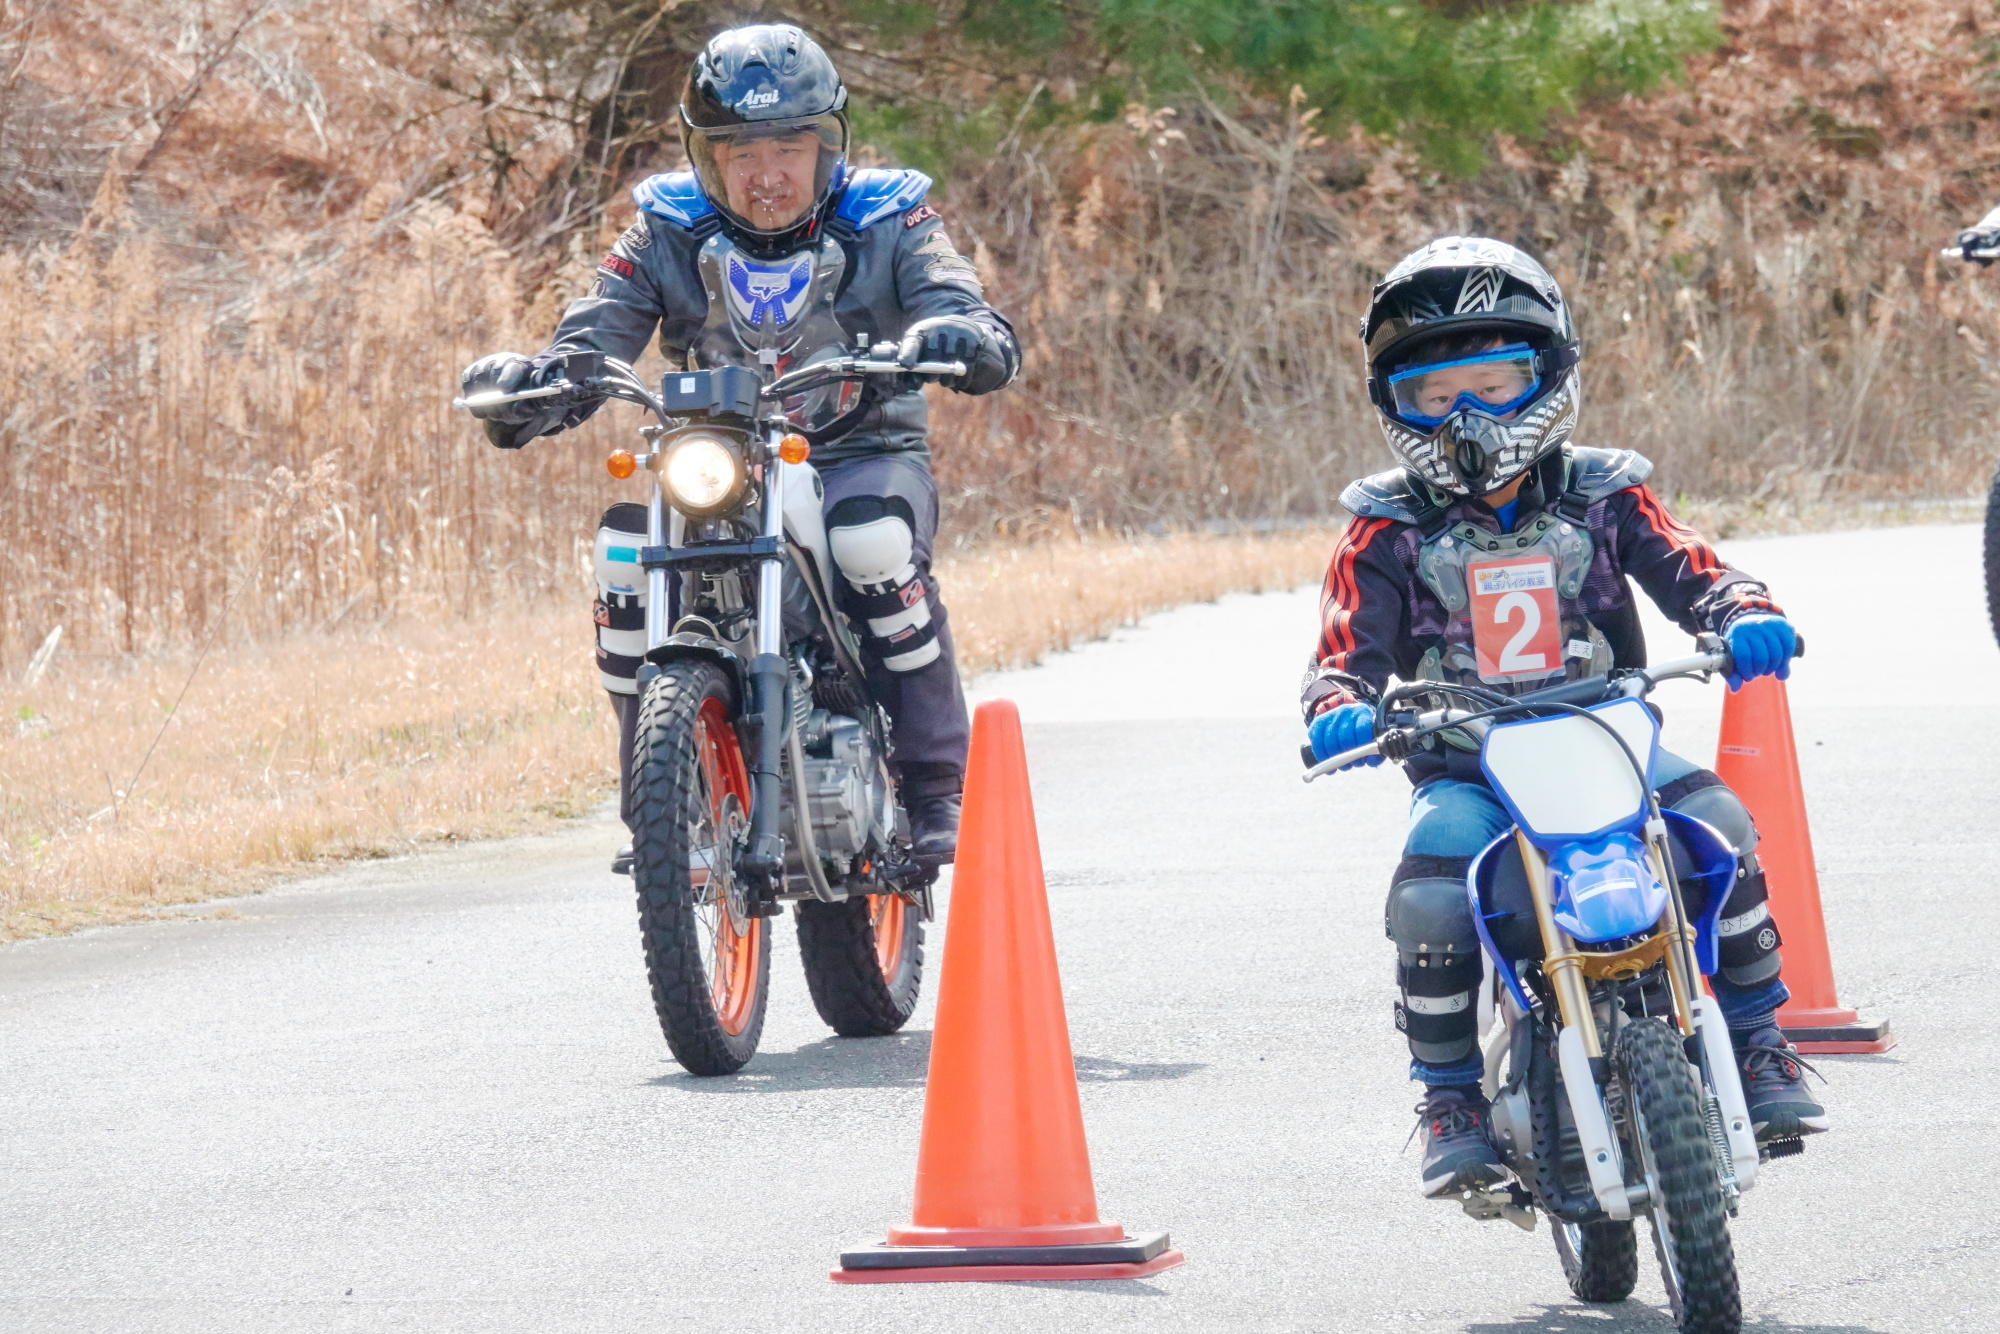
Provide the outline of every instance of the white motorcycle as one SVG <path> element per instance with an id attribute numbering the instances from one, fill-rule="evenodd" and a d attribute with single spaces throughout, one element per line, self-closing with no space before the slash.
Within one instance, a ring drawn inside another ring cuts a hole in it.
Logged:
<path id="1" fill-rule="evenodd" d="M 809 989 L 822 1019 L 843 1036 L 882 1035 L 901 1028 L 917 1004 L 935 869 L 911 856 L 908 821 L 887 765 L 887 718 L 869 690 L 855 637 L 837 606 L 818 475 L 809 463 L 810 445 L 784 412 L 787 401 L 833 389 L 848 410 L 816 435 L 825 440 L 869 409 L 877 391 L 966 372 L 959 361 L 900 365 L 891 343 L 863 354 L 835 357 L 777 376 L 772 365 L 669 372 L 656 395 L 628 364 L 594 352 L 563 357 L 561 381 L 523 391 L 476 394 L 454 405 L 476 408 L 533 398 L 571 404 L 609 397 L 642 405 L 658 420 L 642 427 L 646 451 L 613 453 L 607 466 L 619 478 L 645 468 L 652 480 L 645 545 L 635 554 L 646 579 L 646 640 L 633 768 L 634 877 L 653 1001 L 668 1047 L 691 1073 L 716 1076 L 741 1069 L 756 1051 L 768 1003 L 770 919 L 793 900 Z"/>

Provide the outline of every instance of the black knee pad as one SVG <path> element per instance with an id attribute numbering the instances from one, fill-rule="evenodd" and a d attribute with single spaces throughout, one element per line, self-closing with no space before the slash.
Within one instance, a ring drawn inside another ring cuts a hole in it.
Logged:
<path id="1" fill-rule="evenodd" d="M 1405 855 L 1394 874 L 1385 909 L 1385 932 L 1403 954 L 1428 953 L 1477 953 L 1479 943 L 1464 885 L 1471 858 L 1418 855 Z"/>
<path id="2" fill-rule="evenodd" d="M 1477 994 L 1484 968 L 1478 954 L 1408 954 L 1399 959 L 1397 975 L 1401 995 L 1394 1008 L 1394 1025 L 1404 1034 L 1416 1059 L 1431 1065 L 1452 1065 L 1472 1055 L 1476 1048 L 1478 1013 Z"/>
<path id="3" fill-rule="evenodd" d="M 1724 837 L 1739 854 L 1750 852 L 1756 846 L 1757 834 L 1749 813 L 1739 797 L 1713 771 L 1697 770 L 1658 788 L 1657 795 L 1661 807 L 1679 812 L 1708 824 Z"/>
<path id="4" fill-rule="evenodd" d="M 1740 859 L 1737 878 L 1721 910 L 1717 924 L 1718 978 L 1738 986 L 1754 986 L 1768 982 L 1781 971 L 1781 933 L 1769 910 L 1767 882 L 1754 852 Z"/>

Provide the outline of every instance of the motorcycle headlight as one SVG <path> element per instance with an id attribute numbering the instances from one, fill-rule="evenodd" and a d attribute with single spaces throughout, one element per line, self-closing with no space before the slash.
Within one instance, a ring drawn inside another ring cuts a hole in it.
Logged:
<path id="1" fill-rule="evenodd" d="M 696 433 L 679 436 L 667 446 L 662 467 L 662 481 L 670 502 L 688 516 L 700 518 L 720 516 L 736 507 L 747 487 L 748 473 L 741 451 L 731 441 L 715 435 Z"/>

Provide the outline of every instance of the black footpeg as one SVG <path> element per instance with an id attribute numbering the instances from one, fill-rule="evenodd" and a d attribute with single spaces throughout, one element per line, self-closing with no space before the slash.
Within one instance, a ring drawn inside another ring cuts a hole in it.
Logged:
<path id="1" fill-rule="evenodd" d="M 1790 1137 L 1759 1144 L 1759 1162 L 1764 1162 L 1802 1155 L 1805 1150 L 1804 1139 L 1799 1137 Z"/>

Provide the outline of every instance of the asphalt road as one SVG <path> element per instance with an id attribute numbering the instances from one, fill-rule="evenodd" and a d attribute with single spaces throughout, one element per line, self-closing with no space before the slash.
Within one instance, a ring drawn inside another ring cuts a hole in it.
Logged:
<path id="1" fill-rule="evenodd" d="M 1390 1024 L 1392 956 L 1379 924 L 1408 789 L 1385 769 L 1301 786 L 1292 688 L 1315 623 L 1309 591 L 1186 607 L 1036 669 L 979 683 L 1021 703 L 1102 1216 L 1172 1233 L 1188 1264 L 1143 1282 L 839 1287 L 824 1276 L 837 1251 L 908 1217 L 931 1009 L 897 1039 L 835 1041 L 816 1021 L 784 929 L 763 1052 L 740 1077 L 697 1081 L 669 1062 L 647 1002 L 628 885 L 602 869 L 616 834 L 607 817 L 540 837 L 375 863 L 177 919 L 0 948 L 0 1331 L 129 1331 L 1072 1330 L 1663 1331 L 1671 1328 L 1649 1259 L 1634 1301 L 1596 1310 L 1570 1302 L 1550 1240 L 1419 1198 L 1402 1048 Z M 1996 967 L 2000 657 L 1983 621 L 1974 529 L 1954 526 L 1726 544 L 1736 562 L 1768 578 L 1811 638 L 1791 692 L 1842 999 L 1891 1017 L 1902 1044 L 1886 1056 L 1823 1060 L 1836 1131 L 1766 1173 L 1734 1228 L 1750 1327 L 1778 1334 L 2000 1329 L 2000 1229 L 1985 1191 L 2000 1173 Z M 1710 756 L 1720 687 L 1663 691 L 1670 746 Z M 1679 638 L 1655 624 L 1656 654 Z"/>

